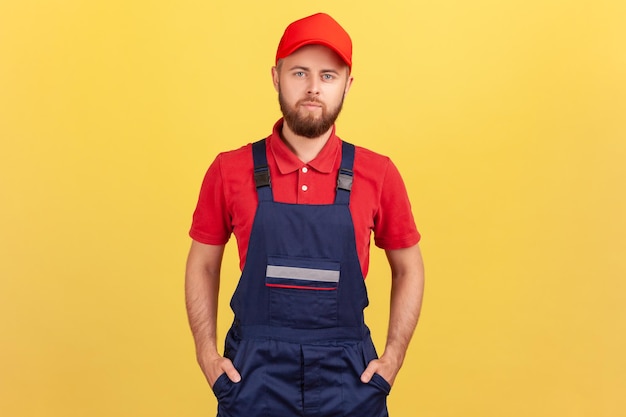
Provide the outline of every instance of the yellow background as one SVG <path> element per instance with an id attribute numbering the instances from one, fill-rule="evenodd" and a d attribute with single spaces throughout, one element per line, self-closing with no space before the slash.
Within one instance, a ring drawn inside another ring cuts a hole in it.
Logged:
<path id="1" fill-rule="evenodd" d="M 184 260 L 190 243 L 187 233 L 203 173 L 218 152 L 264 137 L 280 114 L 269 74 L 275 49 L 286 23 L 320 10 L 329 12 L 351 33 L 354 43 L 354 84 L 339 122 L 339 136 L 392 157 L 404 176 L 423 238 L 422 246 L 427 268 L 427 289 L 421 321 L 389 401 L 392 417 L 625 416 L 626 404 L 626 4 L 620 0 L 465 0 L 362 2 L 152 1 L 2 0 L 0 8 L 0 415 L 9 417 L 42 416 L 214 416 L 215 401 L 196 364 L 183 303 Z M 388 279 L 385 257 L 376 250 L 368 282 L 372 304 L 367 313 L 379 347 L 384 343 Z M 227 302 L 238 275 L 235 246 L 229 246 L 224 271 L 220 339 L 230 320 Z"/>

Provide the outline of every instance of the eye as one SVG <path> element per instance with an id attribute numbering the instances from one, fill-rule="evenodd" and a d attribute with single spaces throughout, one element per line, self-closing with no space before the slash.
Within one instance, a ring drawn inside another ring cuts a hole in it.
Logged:
<path id="1" fill-rule="evenodd" d="M 305 73 L 302 71 L 298 71 L 294 73 L 295 76 L 301 78 L 305 76 Z"/>
<path id="2" fill-rule="evenodd" d="M 332 74 L 328 73 L 322 75 L 322 79 L 326 81 L 330 81 L 334 79 L 336 77 Z"/>

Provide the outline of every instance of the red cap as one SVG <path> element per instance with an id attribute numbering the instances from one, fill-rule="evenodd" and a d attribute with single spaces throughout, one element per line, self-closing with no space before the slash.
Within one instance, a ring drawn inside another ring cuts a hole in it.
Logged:
<path id="1" fill-rule="evenodd" d="M 298 49 L 306 45 L 317 44 L 325 46 L 336 52 L 351 69 L 352 65 L 352 43 L 349 35 L 333 18 L 326 14 L 322 13 L 318 13 L 293 22 L 286 29 L 282 37 L 277 50 L 276 59 L 276 63 L 281 59 L 287 57 Z"/>

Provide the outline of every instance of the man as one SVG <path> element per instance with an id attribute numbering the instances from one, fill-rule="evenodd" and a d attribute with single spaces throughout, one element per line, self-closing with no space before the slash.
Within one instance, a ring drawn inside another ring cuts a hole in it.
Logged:
<path id="1" fill-rule="evenodd" d="M 326 14 L 316 14 L 289 24 L 278 46 L 272 77 L 284 118 L 277 122 L 271 135 L 262 141 L 219 155 L 206 173 L 190 233 L 193 240 L 187 264 L 186 285 L 187 310 L 200 365 L 218 400 L 218 417 L 255 417 L 334 416 L 387 417 L 386 398 L 401 366 L 420 311 L 423 288 L 423 267 L 418 243 L 420 236 L 414 223 L 406 191 L 398 171 L 388 158 L 341 141 L 335 134 L 335 121 L 351 85 L 352 47 L 350 37 L 339 24 Z M 392 281 L 389 328 L 384 354 L 378 359 L 362 312 L 368 303 L 364 279 L 368 271 L 370 234 L 373 230 L 376 245 L 385 249 L 391 269 Z M 219 355 L 216 343 L 217 303 L 223 247 L 233 232 L 237 239 L 242 275 L 231 302 L 235 318 L 226 338 L 224 356 Z"/>

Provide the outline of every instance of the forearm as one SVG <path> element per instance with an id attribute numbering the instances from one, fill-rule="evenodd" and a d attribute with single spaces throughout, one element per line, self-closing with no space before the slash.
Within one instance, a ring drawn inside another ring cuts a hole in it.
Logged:
<path id="1" fill-rule="evenodd" d="M 422 302 L 424 286 L 424 272 L 422 259 L 419 247 L 414 247 L 397 251 L 388 251 L 388 256 L 392 271 L 392 282 L 390 304 L 390 313 L 387 338 L 384 354 L 385 357 L 393 361 L 399 369 L 403 362 L 411 339 L 419 318 Z"/>
<path id="2" fill-rule="evenodd" d="M 186 283 L 185 287 L 187 315 L 198 355 L 205 355 L 213 352 L 217 352 L 216 337 L 217 299 L 217 284 L 214 278 L 210 278 L 205 275 L 199 274 L 188 274 L 186 278 Z"/>
<path id="3" fill-rule="evenodd" d="M 197 360 L 208 382 L 211 387 L 223 372 L 235 383 L 242 379 L 230 360 L 221 356 L 218 352 L 216 341 L 217 313 L 221 263 L 224 249 L 224 245 L 207 245 L 193 241 L 187 263 L 185 287 L 186 304 L 189 322 L 195 342 Z"/>
<path id="4" fill-rule="evenodd" d="M 390 313 L 387 338 L 384 354 L 395 359 L 399 368 L 403 361 L 411 339 L 419 318 L 421 308 L 424 284 L 423 269 L 417 267 L 415 271 L 408 271 L 403 274 L 399 274 L 393 277 L 390 304 Z"/>
<path id="5" fill-rule="evenodd" d="M 221 253 L 213 254 L 217 258 L 217 262 L 206 262 L 205 255 L 207 251 L 207 247 L 199 247 L 194 243 L 190 252 L 187 264 L 185 280 L 185 296 L 188 319 L 195 343 L 198 359 L 217 354 L 216 336 L 218 299 L 220 276 Z"/>
<path id="6" fill-rule="evenodd" d="M 392 282 L 390 306 L 390 316 L 388 328 L 387 340 L 384 352 L 380 359 L 371 361 L 361 376 L 361 381 L 368 384 L 374 373 L 378 373 L 392 385 L 398 372 L 402 365 L 411 338 L 418 321 L 421 308 L 424 284 L 423 264 L 419 247 L 416 245 L 410 248 L 395 250 L 390 250 L 386 252 L 392 272 Z"/>

